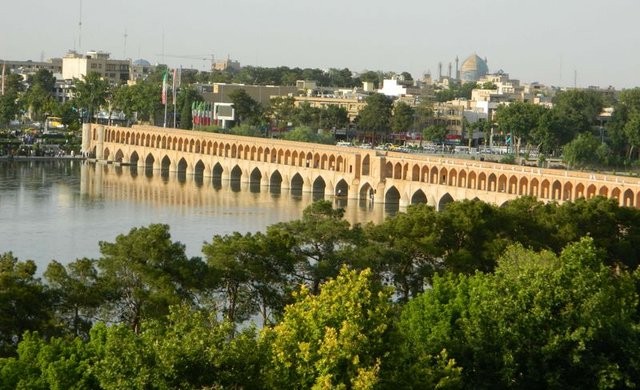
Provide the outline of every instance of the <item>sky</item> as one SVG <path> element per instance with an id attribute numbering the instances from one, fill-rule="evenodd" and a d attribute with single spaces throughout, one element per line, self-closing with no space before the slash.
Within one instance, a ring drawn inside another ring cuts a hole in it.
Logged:
<path id="1" fill-rule="evenodd" d="M 455 72 L 455 58 L 463 60 L 474 53 L 487 60 L 490 72 L 502 70 L 514 79 L 563 87 L 612 86 L 619 89 L 640 86 L 640 30 L 637 19 L 640 14 L 640 0 L 541 0 L 529 1 L 507 0 L 400 0 L 392 1 L 370 0 L 173 0 L 20 0 L 3 3 L 0 30 L 0 60 L 38 60 L 62 56 L 70 50 L 80 51 L 99 50 L 111 53 L 112 58 L 146 59 L 150 62 L 206 70 L 210 69 L 212 56 L 216 59 L 232 58 L 244 65 L 272 67 L 349 68 L 353 73 L 368 70 L 391 72 L 409 72 L 417 79 L 427 72 L 437 78 L 439 61 L 446 76 L 450 61 Z"/>

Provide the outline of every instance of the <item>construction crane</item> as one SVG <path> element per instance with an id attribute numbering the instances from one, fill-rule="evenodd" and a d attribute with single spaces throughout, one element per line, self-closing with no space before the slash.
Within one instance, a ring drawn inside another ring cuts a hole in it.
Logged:
<path id="1" fill-rule="evenodd" d="M 202 67 L 204 71 L 205 68 L 205 61 L 209 60 L 211 61 L 211 65 L 210 69 L 213 68 L 214 60 L 214 56 L 213 54 L 209 55 L 184 55 L 166 54 L 162 53 L 164 54 L 156 54 L 156 56 L 160 57 L 164 60 L 162 61 L 165 62 L 165 57 L 183 59 L 202 60 L 203 62 Z"/>

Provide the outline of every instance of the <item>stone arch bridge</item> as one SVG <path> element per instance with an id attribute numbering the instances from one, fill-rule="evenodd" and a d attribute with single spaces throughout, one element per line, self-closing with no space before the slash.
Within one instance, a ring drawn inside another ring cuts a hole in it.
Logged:
<path id="1" fill-rule="evenodd" d="M 216 180 L 227 180 L 296 191 L 320 193 L 326 196 L 336 196 L 402 206 L 417 203 L 426 203 L 440 209 L 450 201 L 477 198 L 483 201 L 499 205 L 523 195 L 530 195 L 547 202 L 561 202 L 597 196 L 617 199 L 621 206 L 636 207 L 640 204 L 640 179 L 613 175 L 510 165 L 442 156 L 412 154 L 230 135 L 147 126 L 120 127 L 90 124 L 84 124 L 83 129 L 82 152 L 101 162 L 136 166 L 179 175 L 199 175 Z"/>

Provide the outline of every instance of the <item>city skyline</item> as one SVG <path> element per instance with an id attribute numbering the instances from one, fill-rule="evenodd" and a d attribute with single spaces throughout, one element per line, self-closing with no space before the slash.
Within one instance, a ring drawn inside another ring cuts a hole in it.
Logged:
<path id="1" fill-rule="evenodd" d="M 212 56 L 217 60 L 229 57 L 245 65 L 272 67 L 348 68 L 352 71 L 375 70 L 402 72 L 407 70 L 417 79 L 429 70 L 433 77 L 438 77 L 438 63 L 442 63 L 442 73 L 447 76 L 449 63 L 455 68 L 456 55 L 461 64 L 467 56 L 475 53 L 488 60 L 489 72 L 505 71 L 514 79 L 564 87 L 613 86 L 620 89 L 640 86 L 640 55 L 633 50 L 640 41 L 640 36 L 634 28 L 634 17 L 640 12 L 640 3 L 629 0 L 614 0 L 610 2 L 566 0 L 562 2 L 543 0 L 534 3 L 503 0 L 465 0 L 433 4 L 412 0 L 386 5 L 379 0 L 341 2 L 330 0 L 319 3 L 279 0 L 264 2 L 257 0 L 216 1 L 192 0 L 178 5 L 174 2 L 141 0 L 115 0 L 106 5 L 77 0 L 66 1 L 64 6 L 42 0 L 26 0 L 7 4 L 4 8 L 7 14 L 17 16 L 4 19 L 5 33 L 0 42 L 0 58 L 8 60 L 37 60 L 64 56 L 68 50 L 99 50 L 111 53 L 112 58 L 146 59 L 150 62 L 209 70 Z"/>

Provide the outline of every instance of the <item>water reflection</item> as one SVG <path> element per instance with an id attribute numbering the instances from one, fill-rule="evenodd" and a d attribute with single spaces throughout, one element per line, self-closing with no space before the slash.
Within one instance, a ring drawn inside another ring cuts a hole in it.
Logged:
<path id="1" fill-rule="evenodd" d="M 221 174 L 216 174 L 212 177 L 203 177 L 202 175 L 188 176 L 165 171 L 155 171 L 146 169 L 144 177 L 139 176 L 135 167 L 126 167 L 101 164 L 85 164 L 81 167 L 83 180 L 87 184 L 82 186 L 85 195 L 96 197 L 106 197 L 110 199 L 144 202 L 153 205 L 177 205 L 197 208 L 214 206 L 221 208 L 240 205 L 259 206 L 270 212 L 278 212 L 278 208 L 286 208 L 288 216 L 292 213 L 302 216 L 302 210 L 312 202 L 326 198 L 333 201 L 336 207 L 345 208 L 345 218 L 352 224 L 363 224 L 368 222 L 379 223 L 383 221 L 385 216 L 398 211 L 398 207 L 374 204 L 368 200 L 347 199 L 346 197 L 326 197 L 323 191 L 303 192 L 301 186 L 283 190 L 279 183 L 267 187 L 259 180 L 247 182 L 240 179 L 223 180 Z"/>
<path id="2" fill-rule="evenodd" d="M 201 256 L 202 245 L 216 235 L 262 231 L 272 224 L 300 218 L 304 208 L 314 200 L 326 198 L 345 209 L 345 217 L 351 224 L 372 222 L 381 223 L 386 214 L 384 206 L 361 200 L 328 197 L 322 192 L 313 193 L 301 191 L 301 186 L 296 186 L 295 179 L 291 190 L 283 183 L 252 185 L 248 182 L 222 180 L 221 173 L 212 177 L 192 176 L 179 177 L 173 173 L 104 164 L 86 164 L 75 161 L 31 161 L 0 162 L 0 253 L 11 251 L 21 260 L 34 259 L 42 273 L 52 258 L 66 264 L 80 257 L 99 258 L 99 241 L 113 241 L 117 235 L 127 233 L 131 228 L 156 223 L 170 224 L 172 239 L 185 244 L 188 256 Z"/>

